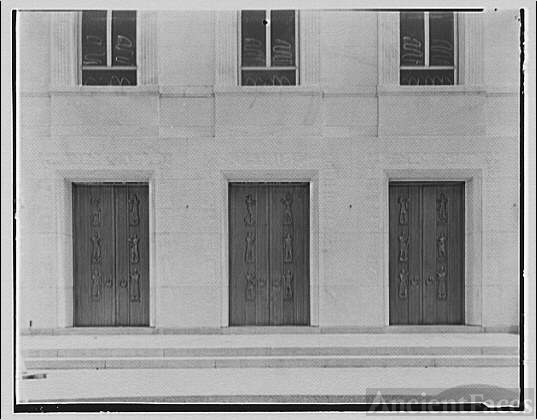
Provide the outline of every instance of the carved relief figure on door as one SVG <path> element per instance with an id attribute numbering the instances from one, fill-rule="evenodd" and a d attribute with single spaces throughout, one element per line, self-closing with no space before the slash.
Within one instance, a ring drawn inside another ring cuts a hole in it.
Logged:
<path id="1" fill-rule="evenodd" d="M 398 295 L 400 299 L 406 299 L 408 296 L 408 272 L 405 266 L 406 265 L 403 265 L 399 273 Z"/>
<path id="2" fill-rule="evenodd" d="M 137 269 L 135 267 L 130 275 L 130 298 L 131 302 L 139 302 L 140 300 L 140 274 Z"/>
<path id="3" fill-rule="evenodd" d="M 101 199 L 92 197 L 90 198 L 91 208 L 91 224 L 93 227 L 97 227 L 101 226 L 101 215 L 100 200 Z"/>
<path id="4" fill-rule="evenodd" d="M 93 263 L 100 263 L 102 259 L 102 253 L 101 244 L 102 240 L 98 232 L 95 232 L 90 239 L 92 244 L 92 257 L 91 259 Z"/>
<path id="5" fill-rule="evenodd" d="M 244 219 L 244 221 L 246 226 L 251 226 L 255 225 L 256 221 L 255 216 L 255 209 L 256 199 L 255 201 L 251 194 L 248 194 L 245 201 L 247 214 Z"/>
<path id="6" fill-rule="evenodd" d="M 93 270 L 91 276 L 91 293 L 92 299 L 97 301 L 100 299 L 102 291 L 102 276 L 98 268 L 93 268 Z"/>
<path id="7" fill-rule="evenodd" d="M 255 300 L 256 288 L 255 282 L 256 276 L 255 272 L 247 272 L 245 276 L 246 280 L 246 299 L 247 301 L 251 301 Z"/>
<path id="8" fill-rule="evenodd" d="M 245 259 L 246 263 L 251 263 L 255 262 L 255 233 L 251 232 L 247 232 L 245 240 L 246 244 L 245 255 Z"/>
<path id="9" fill-rule="evenodd" d="M 139 254 L 139 239 L 137 235 L 133 235 L 135 236 L 132 236 L 128 239 L 130 251 L 130 262 L 133 263 L 138 263 L 140 259 Z"/>
<path id="10" fill-rule="evenodd" d="M 448 222 L 448 200 L 444 193 L 441 193 L 438 199 L 437 200 L 437 222 L 440 223 L 444 224 Z"/>
<path id="11" fill-rule="evenodd" d="M 291 270 L 289 270 L 282 276 L 284 288 L 284 299 L 287 300 L 291 300 L 293 297 L 293 274 Z"/>
<path id="12" fill-rule="evenodd" d="M 437 254 L 439 258 L 446 258 L 447 254 L 446 248 L 447 238 L 444 233 L 440 233 L 440 234 L 437 240 Z"/>
<path id="13" fill-rule="evenodd" d="M 284 238 L 284 262 L 292 262 L 293 260 L 293 239 L 290 233 L 287 233 Z"/>
<path id="14" fill-rule="evenodd" d="M 284 198 L 281 199 L 281 203 L 282 203 L 284 207 L 283 214 L 283 224 L 286 225 L 291 225 L 293 222 L 292 207 L 291 209 L 292 201 L 292 196 L 290 193 L 286 193 Z"/>
<path id="15" fill-rule="evenodd" d="M 444 264 L 441 264 L 440 267 L 439 271 L 437 272 L 438 286 L 438 299 L 442 300 L 446 300 L 447 298 L 447 273 L 446 268 Z"/>
<path id="16" fill-rule="evenodd" d="M 404 197 L 400 197 L 399 196 L 398 201 L 400 207 L 399 212 L 399 224 L 402 225 L 407 225 L 408 223 L 408 209 L 409 199 Z"/>
<path id="17" fill-rule="evenodd" d="M 400 262 L 404 262 L 408 261 L 409 238 L 407 234 L 403 230 L 398 237 L 399 241 L 399 260 Z"/>
<path id="18" fill-rule="evenodd" d="M 132 226 L 136 226 L 138 225 L 140 220 L 139 215 L 139 209 L 140 201 L 137 195 L 138 194 L 131 194 L 129 200 L 129 225 Z"/>

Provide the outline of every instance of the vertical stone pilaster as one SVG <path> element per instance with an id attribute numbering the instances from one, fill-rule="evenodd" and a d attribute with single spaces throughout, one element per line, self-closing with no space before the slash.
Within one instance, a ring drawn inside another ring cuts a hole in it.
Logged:
<path id="1" fill-rule="evenodd" d="M 158 61 L 157 56 L 158 52 L 157 37 L 157 12 L 153 11 L 140 11 L 138 14 L 137 34 L 138 54 L 138 85 L 151 85 L 156 86 L 158 83 Z"/>
<path id="2" fill-rule="evenodd" d="M 483 71 L 483 59 L 484 39 L 483 34 L 482 13 L 469 13 L 459 13 L 459 32 L 460 36 L 459 49 L 459 84 L 470 86 L 480 86 L 484 84 Z"/>
<path id="3" fill-rule="evenodd" d="M 399 86 L 399 12 L 378 12 L 378 85 L 383 86 Z"/>
<path id="4" fill-rule="evenodd" d="M 299 12 L 299 25 L 300 59 L 299 63 L 300 75 L 300 85 L 308 86 L 320 84 L 320 10 L 305 10 Z"/>
<path id="5" fill-rule="evenodd" d="M 79 26 L 80 17 L 80 12 L 63 11 L 61 12 L 53 12 L 51 26 L 51 78 L 50 82 L 51 88 L 61 88 L 74 87 L 78 85 L 79 49 L 79 35 L 80 31 Z"/>
<path id="6" fill-rule="evenodd" d="M 215 69 L 216 67 L 215 84 L 216 87 L 225 87 L 236 86 L 238 83 L 237 63 L 239 51 L 238 50 L 238 24 L 237 11 L 216 11 L 215 34 Z"/>

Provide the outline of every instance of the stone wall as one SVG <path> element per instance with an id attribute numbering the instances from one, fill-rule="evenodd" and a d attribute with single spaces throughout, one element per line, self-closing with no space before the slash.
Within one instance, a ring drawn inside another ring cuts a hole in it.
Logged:
<path id="1" fill-rule="evenodd" d="M 304 12 L 301 30 L 313 32 L 306 50 L 319 53 L 318 62 L 308 55 L 308 82 L 294 88 L 242 88 L 222 82 L 223 54 L 219 20 L 229 12 L 158 12 L 154 18 L 157 52 L 154 66 L 157 82 L 133 88 L 52 86 L 57 66 L 67 66 L 65 52 L 54 43 L 62 36 L 51 12 L 23 12 L 20 16 L 19 74 L 20 78 L 19 207 L 19 319 L 21 328 L 72 326 L 72 254 L 70 182 L 146 180 L 151 184 L 151 325 L 166 327 L 211 327 L 227 325 L 227 179 L 307 179 L 312 181 L 311 266 L 312 324 L 324 326 L 382 326 L 387 325 L 387 185 L 389 179 L 453 179 L 466 181 L 466 322 L 493 328 L 511 327 L 518 324 L 519 141 L 518 136 L 518 28 L 514 11 L 481 14 L 476 31 L 482 52 L 465 58 L 467 70 L 471 59 L 479 60 L 483 83 L 436 88 L 407 89 L 379 84 L 379 56 L 384 53 L 377 12 Z"/>

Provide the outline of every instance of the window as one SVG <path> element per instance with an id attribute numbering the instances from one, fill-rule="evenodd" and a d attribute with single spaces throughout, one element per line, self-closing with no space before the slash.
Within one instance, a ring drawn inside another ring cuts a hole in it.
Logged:
<path id="1" fill-rule="evenodd" d="M 456 83 L 456 48 L 455 15 L 451 12 L 400 12 L 400 85 L 452 85 Z"/>
<path id="2" fill-rule="evenodd" d="M 136 59 L 136 11 L 113 11 L 95 10 L 82 12 L 82 55 L 81 59 L 82 67 L 82 85 L 137 85 Z"/>
<path id="3" fill-rule="evenodd" d="M 240 84 L 246 86 L 265 85 L 263 86 L 298 85 L 296 44 L 297 36 L 296 13 L 292 10 L 246 10 L 241 12 L 241 35 L 240 39 L 241 47 L 241 59 Z"/>

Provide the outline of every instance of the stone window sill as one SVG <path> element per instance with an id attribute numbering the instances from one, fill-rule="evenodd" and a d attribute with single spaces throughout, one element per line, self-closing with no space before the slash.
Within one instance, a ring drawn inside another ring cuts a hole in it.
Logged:
<path id="1" fill-rule="evenodd" d="M 227 87 L 215 87 L 214 92 L 217 94 L 240 95 L 257 95 L 261 94 L 268 95 L 288 95 L 313 96 L 320 96 L 322 92 L 320 86 L 233 86 Z"/>
<path id="2" fill-rule="evenodd" d="M 158 86 L 148 85 L 142 86 L 86 86 L 64 87 L 51 87 L 50 92 L 52 94 L 58 94 L 60 95 L 65 94 L 88 95 L 104 95 L 108 94 L 121 95 L 136 95 L 159 94 Z"/>
<path id="3" fill-rule="evenodd" d="M 378 86 L 377 90 L 378 96 L 433 96 L 437 95 L 442 96 L 451 94 L 458 95 L 462 95 L 469 94 L 473 95 L 478 94 L 486 94 L 485 86 L 448 85 L 436 86 L 410 86 L 388 85 Z"/>

